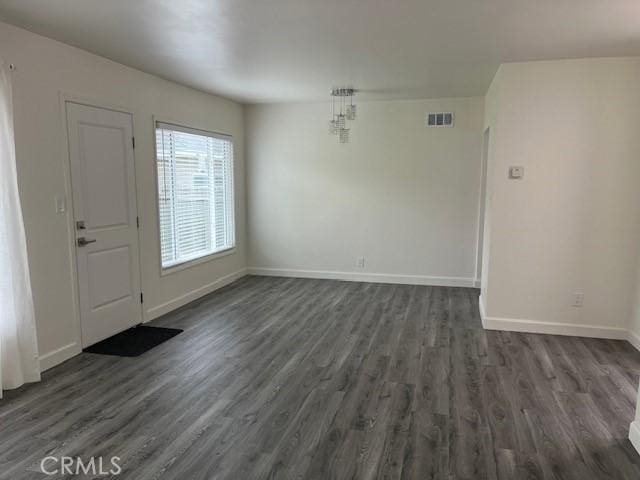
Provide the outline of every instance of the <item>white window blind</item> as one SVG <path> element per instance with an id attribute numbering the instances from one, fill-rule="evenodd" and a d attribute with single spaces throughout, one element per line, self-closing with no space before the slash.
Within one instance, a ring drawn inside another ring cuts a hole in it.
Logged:
<path id="1" fill-rule="evenodd" d="M 156 126 L 158 193 L 162 268 L 167 268 L 231 248 L 235 245 L 234 232 L 233 167 L 233 143 L 230 137 L 159 122 Z"/>

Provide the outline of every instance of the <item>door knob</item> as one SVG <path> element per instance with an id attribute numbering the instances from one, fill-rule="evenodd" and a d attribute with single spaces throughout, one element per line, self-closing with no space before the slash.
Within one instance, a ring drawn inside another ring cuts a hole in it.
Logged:
<path id="1" fill-rule="evenodd" d="M 96 242 L 96 239 L 87 239 L 84 237 L 79 237 L 77 240 L 77 244 L 80 248 L 81 247 L 88 245 L 88 244 Z"/>

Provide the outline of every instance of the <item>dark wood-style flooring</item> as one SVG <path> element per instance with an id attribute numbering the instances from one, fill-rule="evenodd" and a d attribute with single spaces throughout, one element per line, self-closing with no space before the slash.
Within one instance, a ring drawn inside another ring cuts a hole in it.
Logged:
<path id="1" fill-rule="evenodd" d="M 183 333 L 138 358 L 111 357 L 85 353 L 45 373 L 43 382 L 6 393 L 0 404 L 0 478 L 13 480 L 50 478 L 37 471 L 43 456 L 121 457 L 122 473 L 116 478 L 129 480 L 270 479 L 374 479 L 640 479 L 640 458 L 626 438 L 634 412 L 640 367 L 640 353 L 621 341 L 483 331 L 478 314 L 477 289 L 372 284 L 300 279 L 247 277 L 153 324 L 186 329 Z"/>

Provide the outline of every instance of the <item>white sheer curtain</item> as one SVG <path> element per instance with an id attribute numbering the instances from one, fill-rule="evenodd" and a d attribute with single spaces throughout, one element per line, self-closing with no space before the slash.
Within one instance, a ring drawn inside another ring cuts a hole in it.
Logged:
<path id="1" fill-rule="evenodd" d="M 40 374 L 33 303 L 27 257 L 26 243 L 22 213 L 18 191 L 14 140 L 11 74 L 7 64 L 0 62 L 0 399 L 2 395 L 2 390 L 16 388 L 26 382 L 40 381 Z"/>

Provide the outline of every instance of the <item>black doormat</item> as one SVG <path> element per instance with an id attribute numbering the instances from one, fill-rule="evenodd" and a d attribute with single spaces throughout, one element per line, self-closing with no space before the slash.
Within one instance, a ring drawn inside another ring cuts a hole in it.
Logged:
<path id="1" fill-rule="evenodd" d="M 145 326 L 137 326 L 124 331 L 84 349 L 85 352 L 128 357 L 136 357 L 177 335 L 184 330 L 177 329 Z"/>

